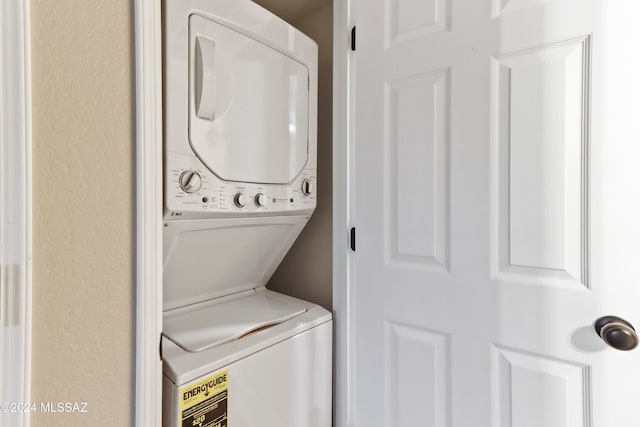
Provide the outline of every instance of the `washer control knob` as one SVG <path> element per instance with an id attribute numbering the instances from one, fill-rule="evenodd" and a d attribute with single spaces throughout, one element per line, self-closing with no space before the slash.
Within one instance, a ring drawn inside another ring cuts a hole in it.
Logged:
<path id="1" fill-rule="evenodd" d="M 182 172 L 179 178 L 179 184 L 182 190 L 188 193 L 195 193 L 201 189 L 202 183 L 202 178 L 200 174 L 196 171 L 192 170 L 186 170 Z"/>
<path id="2" fill-rule="evenodd" d="M 266 205 L 268 200 L 266 196 L 264 194 L 260 193 L 257 193 L 255 197 L 255 204 L 260 207 L 262 207 Z"/>
<path id="3" fill-rule="evenodd" d="M 242 193 L 237 193 L 234 197 L 234 203 L 238 208 L 242 208 L 246 206 L 247 204 L 247 197 Z"/>
<path id="4" fill-rule="evenodd" d="M 302 182 L 301 186 L 301 190 L 303 195 L 308 196 L 311 194 L 313 189 L 311 181 L 308 179 L 304 179 Z"/>

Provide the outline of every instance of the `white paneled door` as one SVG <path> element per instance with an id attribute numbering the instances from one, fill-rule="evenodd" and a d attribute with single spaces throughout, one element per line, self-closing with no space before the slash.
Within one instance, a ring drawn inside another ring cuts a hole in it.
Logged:
<path id="1" fill-rule="evenodd" d="M 625 0 L 352 0 L 357 30 L 357 50 L 353 52 L 355 96 L 354 224 L 357 228 L 357 249 L 352 258 L 352 383 L 349 387 L 352 425 L 359 427 L 628 427 L 640 425 L 640 349 L 625 352 L 608 346 L 594 331 L 594 322 L 603 315 L 614 315 L 640 325 L 640 2 Z M 623 327 L 613 327 L 612 341 L 621 334 L 632 340 Z"/>

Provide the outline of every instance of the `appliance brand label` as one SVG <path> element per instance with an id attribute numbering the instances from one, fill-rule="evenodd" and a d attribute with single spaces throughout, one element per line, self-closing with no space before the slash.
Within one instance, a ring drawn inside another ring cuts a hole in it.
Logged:
<path id="1" fill-rule="evenodd" d="M 228 371 L 223 371 L 202 381 L 191 385 L 181 390 L 181 427 L 227 427 L 227 410 L 228 388 Z"/>

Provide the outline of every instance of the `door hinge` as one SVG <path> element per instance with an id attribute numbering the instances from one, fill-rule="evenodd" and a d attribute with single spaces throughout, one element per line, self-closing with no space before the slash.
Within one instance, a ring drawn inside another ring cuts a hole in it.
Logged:
<path id="1" fill-rule="evenodd" d="M 351 30 L 350 45 L 351 50 L 354 51 L 356 50 L 356 26 L 353 26 Z"/>
<path id="2" fill-rule="evenodd" d="M 356 250 L 356 228 L 354 227 L 352 227 L 350 231 L 350 246 L 351 250 L 355 252 Z"/>

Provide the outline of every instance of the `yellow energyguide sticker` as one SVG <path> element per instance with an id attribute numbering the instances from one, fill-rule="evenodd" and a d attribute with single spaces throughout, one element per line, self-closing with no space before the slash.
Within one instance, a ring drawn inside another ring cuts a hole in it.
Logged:
<path id="1" fill-rule="evenodd" d="M 180 409 L 182 422 L 180 427 L 227 427 L 227 410 L 228 388 L 228 371 L 225 370 L 181 390 L 181 402 Z"/>

